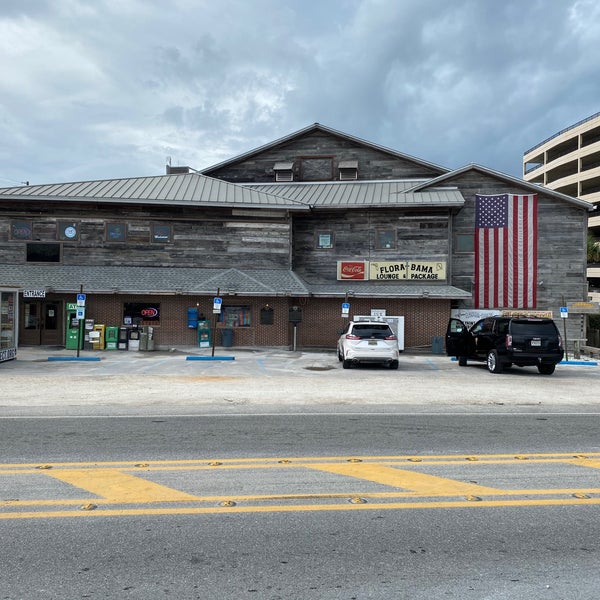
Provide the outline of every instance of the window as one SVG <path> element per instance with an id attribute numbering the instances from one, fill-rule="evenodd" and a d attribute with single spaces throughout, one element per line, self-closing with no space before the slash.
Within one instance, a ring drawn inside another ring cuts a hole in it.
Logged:
<path id="1" fill-rule="evenodd" d="M 125 242 L 127 239 L 127 223 L 107 223 L 105 227 L 105 240 L 108 242 Z"/>
<path id="2" fill-rule="evenodd" d="M 75 241 L 79 240 L 79 224 L 75 222 L 58 221 L 58 239 L 62 241 Z"/>
<path id="3" fill-rule="evenodd" d="M 160 303 L 136 303 L 124 303 L 123 322 L 126 325 L 142 325 L 146 324 L 151 325 L 158 325 L 160 322 Z"/>
<path id="4" fill-rule="evenodd" d="M 316 248 L 321 249 L 330 249 L 334 247 L 334 237 L 333 232 L 322 231 L 324 232 L 316 232 Z"/>
<path id="5" fill-rule="evenodd" d="M 277 182 L 289 182 L 293 181 L 293 162 L 279 162 L 274 164 L 275 178 Z"/>
<path id="6" fill-rule="evenodd" d="M 11 221 L 11 238 L 14 240 L 32 240 L 32 235 L 33 227 L 31 221 Z"/>
<path id="7" fill-rule="evenodd" d="M 347 160 L 345 161 L 340 161 L 338 166 L 339 170 L 339 177 L 340 181 L 349 180 L 358 180 L 358 160 Z"/>
<path id="8" fill-rule="evenodd" d="M 456 252 L 474 252 L 474 238 L 473 234 L 456 234 Z"/>
<path id="9" fill-rule="evenodd" d="M 157 243 L 170 243 L 172 240 L 172 231 L 170 225 L 163 225 L 153 224 L 151 228 L 151 241 Z"/>
<path id="10" fill-rule="evenodd" d="M 390 249 L 395 248 L 396 244 L 396 239 L 395 230 L 391 229 L 384 230 L 376 230 L 375 245 L 375 249 Z"/>
<path id="11" fill-rule="evenodd" d="M 57 243 L 28 243 L 26 246 L 26 262 L 52 263 L 61 263 L 61 244 Z"/>
<path id="12" fill-rule="evenodd" d="M 249 327 L 251 323 L 250 306 L 246 305 L 241 306 L 223 306 L 217 321 L 227 327 Z"/>

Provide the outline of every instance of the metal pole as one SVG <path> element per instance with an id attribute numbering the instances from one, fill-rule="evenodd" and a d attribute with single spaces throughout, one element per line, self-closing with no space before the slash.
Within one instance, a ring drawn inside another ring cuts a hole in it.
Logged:
<path id="1" fill-rule="evenodd" d="M 83 340 L 82 329 L 84 319 L 78 319 L 78 329 L 77 350 L 77 358 L 81 357 L 80 356 L 80 347 L 82 343 Z M 80 294 L 84 293 L 83 292 L 83 285 L 80 285 Z"/>
<path id="2" fill-rule="evenodd" d="M 293 350 L 295 353 L 296 349 L 297 331 L 297 325 L 298 324 L 294 323 L 293 342 Z"/>
<path id="3" fill-rule="evenodd" d="M 216 336 L 216 325 L 217 313 L 214 312 L 214 308 L 213 307 L 212 324 L 212 347 L 211 356 L 214 357 L 215 350 Z M 220 295 L 220 288 L 218 288 L 217 291 L 217 297 L 221 296 Z"/>

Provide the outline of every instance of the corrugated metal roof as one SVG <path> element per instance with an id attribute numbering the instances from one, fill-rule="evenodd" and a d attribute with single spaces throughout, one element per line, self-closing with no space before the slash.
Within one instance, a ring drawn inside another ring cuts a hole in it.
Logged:
<path id="1" fill-rule="evenodd" d="M 307 210 L 306 206 L 298 202 L 271 194 L 261 190 L 251 189 L 194 173 L 123 179 L 119 179 L 0 188 L 0 199 L 76 201 L 131 203 L 228 207 L 276 208 L 288 210 Z"/>
<path id="2" fill-rule="evenodd" d="M 405 190 L 415 186 L 415 181 L 403 181 L 386 180 L 382 181 L 365 181 L 343 182 L 248 184 L 239 184 L 270 194 L 281 196 L 291 200 L 304 203 L 316 209 L 324 208 L 367 207 L 459 207 L 464 204 L 464 199 L 459 189 L 450 189 L 428 190 L 416 193 L 406 193 Z"/>
<path id="3" fill-rule="evenodd" d="M 321 297 L 368 297 L 393 298 L 446 299 L 467 299 L 472 297 L 471 293 L 451 285 L 441 285 L 437 284 L 425 285 L 418 283 L 395 284 L 391 283 L 387 284 L 380 282 L 358 282 L 340 281 L 326 284 L 312 285 L 306 284 L 312 296 Z"/>

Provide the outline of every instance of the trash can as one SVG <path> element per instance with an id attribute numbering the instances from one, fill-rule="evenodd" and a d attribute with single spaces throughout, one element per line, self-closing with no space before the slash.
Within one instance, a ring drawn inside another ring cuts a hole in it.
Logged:
<path id="1" fill-rule="evenodd" d="M 229 347 L 233 346 L 233 329 L 222 329 L 221 332 L 221 342 L 223 347 Z"/>
<path id="2" fill-rule="evenodd" d="M 435 354 L 443 354 L 443 337 L 441 336 L 434 336 L 432 339 L 432 353 Z"/>

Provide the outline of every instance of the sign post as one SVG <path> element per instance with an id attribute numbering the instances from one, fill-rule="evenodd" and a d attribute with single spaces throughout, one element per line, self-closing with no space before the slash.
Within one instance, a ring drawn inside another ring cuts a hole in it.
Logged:
<path id="1" fill-rule="evenodd" d="M 213 303 L 212 334 L 212 349 L 211 356 L 214 357 L 216 338 L 216 325 L 217 315 L 221 314 L 222 304 L 222 299 L 220 296 L 220 288 L 218 288 L 216 297 L 213 298 Z"/>
<path id="2" fill-rule="evenodd" d="M 76 317 L 78 320 L 78 329 L 77 352 L 77 358 L 81 357 L 80 356 L 80 348 L 82 344 L 84 335 L 83 328 L 85 316 L 85 312 L 86 294 L 83 293 L 83 284 L 80 287 L 80 292 L 77 296 L 77 302 Z"/>
<path id="3" fill-rule="evenodd" d="M 560 315 L 563 320 L 564 332 L 564 344 L 565 356 L 565 360 L 568 361 L 567 336 L 567 332 L 566 321 L 568 317 L 568 306 L 560 306 Z"/>

